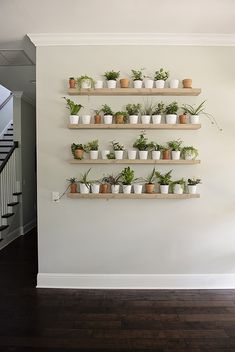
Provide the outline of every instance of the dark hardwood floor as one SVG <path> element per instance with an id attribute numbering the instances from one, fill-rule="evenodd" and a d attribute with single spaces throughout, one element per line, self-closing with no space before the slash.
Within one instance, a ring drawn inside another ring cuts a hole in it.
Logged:
<path id="1" fill-rule="evenodd" d="M 36 289 L 37 259 L 36 231 L 32 232 L 18 239 L 6 248 L 0 252 L 0 352 L 39 352 L 100 351 L 179 352 L 188 351 L 192 352 L 201 351 L 213 352 L 222 351 L 235 351 L 235 290 L 229 290 L 120 290 L 72 290 L 50 289 Z"/>

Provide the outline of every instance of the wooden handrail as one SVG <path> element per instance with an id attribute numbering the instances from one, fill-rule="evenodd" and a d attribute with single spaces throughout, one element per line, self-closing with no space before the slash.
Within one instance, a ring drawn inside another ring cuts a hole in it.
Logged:
<path id="1" fill-rule="evenodd" d="M 0 110 L 10 101 L 13 96 L 13 95 L 12 91 L 7 98 L 3 101 L 4 102 L 0 104 Z"/>
<path id="2" fill-rule="evenodd" d="M 16 148 L 18 148 L 18 141 L 14 141 L 14 143 L 6 157 L 3 162 L 0 166 L 0 173 L 2 172 L 5 166 L 13 153 Z"/>

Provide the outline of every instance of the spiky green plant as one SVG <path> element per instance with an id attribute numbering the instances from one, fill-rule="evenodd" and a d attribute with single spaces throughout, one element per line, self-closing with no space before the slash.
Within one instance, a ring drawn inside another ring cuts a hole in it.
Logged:
<path id="1" fill-rule="evenodd" d="M 172 181 L 171 180 L 172 175 L 171 177 L 172 170 L 170 170 L 170 171 L 164 174 L 160 173 L 161 172 L 156 171 L 156 176 L 160 185 L 170 185 Z"/>
<path id="2" fill-rule="evenodd" d="M 65 99 L 67 105 L 66 108 L 70 110 L 70 115 L 77 115 L 80 110 L 83 106 L 80 104 L 76 104 L 75 102 L 68 98 L 64 97 L 62 98 Z"/>

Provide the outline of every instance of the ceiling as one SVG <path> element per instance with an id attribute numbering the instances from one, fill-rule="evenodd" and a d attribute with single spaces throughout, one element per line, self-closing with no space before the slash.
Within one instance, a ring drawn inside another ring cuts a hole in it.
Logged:
<path id="1" fill-rule="evenodd" d="M 159 0 L 127 0 L 123 1 L 111 0 L 22 0 L 1 0 L 0 21 L 1 25 L 0 38 L 0 50 L 8 49 L 23 50 L 34 64 L 36 60 L 35 48 L 25 34 L 30 33 L 63 33 L 110 32 L 177 33 L 202 33 L 235 34 L 235 0 L 229 0 Z M 25 94 L 32 98 L 35 97 L 35 86 L 31 82 L 35 80 L 35 66 L 20 66 L 0 66 L 0 82 L 11 90 L 23 90 Z"/>

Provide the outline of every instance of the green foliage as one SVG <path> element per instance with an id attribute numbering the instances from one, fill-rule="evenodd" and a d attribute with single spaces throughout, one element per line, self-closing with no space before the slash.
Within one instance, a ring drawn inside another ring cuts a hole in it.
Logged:
<path id="1" fill-rule="evenodd" d="M 88 179 L 88 175 L 91 170 L 91 168 L 88 168 L 90 169 L 86 172 L 85 172 L 82 174 L 81 175 L 79 179 L 79 182 L 84 184 L 88 187 L 90 187 L 91 180 L 90 182 Z"/>
<path id="2" fill-rule="evenodd" d="M 102 113 L 102 108 L 100 109 L 94 109 L 95 116 L 96 115 L 100 115 L 101 111 Z"/>
<path id="3" fill-rule="evenodd" d="M 107 80 L 116 80 L 118 79 L 120 75 L 120 71 L 116 71 L 112 70 L 113 71 L 106 71 L 104 75 Z"/>
<path id="4" fill-rule="evenodd" d="M 192 185 L 193 186 L 194 185 L 201 184 L 201 179 L 193 178 L 192 179 L 188 179 L 188 185 Z"/>
<path id="5" fill-rule="evenodd" d="M 141 109 L 141 114 L 144 115 L 152 115 L 152 114 L 154 110 L 154 105 L 152 101 L 146 101 Z"/>
<path id="6" fill-rule="evenodd" d="M 87 152 L 98 150 L 99 146 L 99 144 L 98 140 L 93 140 L 84 145 L 84 149 L 86 153 Z"/>
<path id="7" fill-rule="evenodd" d="M 105 105 L 102 105 L 102 107 L 100 111 L 102 111 L 104 115 L 112 115 L 113 117 L 114 113 L 111 109 L 107 104 L 103 104 Z"/>
<path id="8" fill-rule="evenodd" d="M 123 116 L 123 119 L 125 123 L 127 120 L 127 112 L 123 111 L 119 111 L 114 114 L 115 117 L 119 116 Z"/>
<path id="9" fill-rule="evenodd" d="M 115 159 L 115 153 L 113 152 L 109 152 L 111 153 L 107 154 L 107 159 Z"/>
<path id="10" fill-rule="evenodd" d="M 163 111 L 167 114 L 177 114 L 179 107 L 178 108 L 178 103 L 175 101 L 171 103 L 165 107 L 165 111 Z"/>
<path id="11" fill-rule="evenodd" d="M 78 180 L 76 177 L 72 177 L 72 178 L 66 180 L 71 184 L 73 184 L 79 181 Z"/>
<path id="12" fill-rule="evenodd" d="M 181 149 L 181 144 L 183 143 L 182 140 L 178 139 L 179 140 L 174 140 L 167 142 L 168 147 L 173 151 L 180 151 Z"/>
<path id="13" fill-rule="evenodd" d="M 160 70 L 155 72 L 155 80 L 162 80 L 166 81 L 168 79 L 169 75 L 169 71 L 166 71 L 162 68 L 160 68 Z"/>
<path id="14" fill-rule="evenodd" d="M 141 109 L 141 104 L 127 104 L 125 108 L 126 108 L 127 113 L 129 116 L 132 115 L 138 115 Z"/>
<path id="15" fill-rule="evenodd" d="M 133 147 L 137 148 L 139 151 L 143 151 L 148 150 L 149 146 L 148 140 L 145 136 L 145 132 L 143 131 L 142 131 L 138 139 L 134 142 Z"/>
<path id="16" fill-rule="evenodd" d="M 120 180 L 122 176 L 120 172 L 119 174 L 115 175 L 112 174 L 104 177 L 103 180 L 104 182 L 109 184 L 112 185 L 119 185 L 121 182 L 121 180 Z"/>
<path id="17" fill-rule="evenodd" d="M 75 144 L 77 143 L 72 143 L 71 146 L 71 151 L 74 157 L 75 157 L 75 150 L 79 149 L 81 150 L 85 150 L 84 147 L 84 145 L 80 143 Z"/>
<path id="18" fill-rule="evenodd" d="M 128 167 L 124 168 L 121 172 L 121 179 L 123 184 L 126 185 L 131 185 L 134 179 L 134 170 L 130 169 L 129 165 Z"/>
<path id="19" fill-rule="evenodd" d="M 198 157 L 198 150 L 192 146 L 185 146 L 187 147 L 183 147 L 181 153 L 181 154 L 183 157 L 184 158 L 188 155 L 193 157 L 193 160 L 196 159 L 197 155 Z"/>
<path id="20" fill-rule="evenodd" d="M 70 111 L 70 115 L 77 115 L 80 110 L 83 106 L 80 104 L 75 104 L 71 99 L 64 97 L 62 98 L 66 100 L 67 107 L 66 105 L 67 109 L 71 110 Z"/>
<path id="21" fill-rule="evenodd" d="M 156 171 L 156 176 L 159 181 L 159 184 L 162 185 L 170 185 L 172 181 L 171 180 L 172 175 L 171 177 L 172 170 L 170 170 L 170 171 L 164 174 L 160 174 L 162 173 Z"/>
<path id="22" fill-rule="evenodd" d="M 154 182 L 156 178 L 156 171 L 155 167 L 154 167 L 151 173 L 145 178 L 144 177 L 144 181 L 148 184 L 154 184 Z"/>
<path id="23" fill-rule="evenodd" d="M 95 81 L 93 80 L 94 79 L 86 75 L 83 76 L 81 76 L 77 78 L 77 84 L 79 89 L 81 89 L 82 85 L 82 83 L 88 81 L 92 89 L 93 88 L 94 88 Z"/>
<path id="24" fill-rule="evenodd" d="M 175 185 L 178 184 L 180 185 L 183 191 L 184 192 L 186 188 L 186 182 L 184 178 L 181 178 L 181 179 L 171 182 L 170 187 L 170 191 L 173 192 L 174 188 Z"/>
<path id="25" fill-rule="evenodd" d="M 164 113 L 165 105 L 163 102 L 161 102 L 153 106 L 152 116 L 153 115 L 160 115 Z"/>
<path id="26" fill-rule="evenodd" d="M 143 74 L 144 68 L 139 69 L 141 70 L 136 70 L 132 69 L 131 72 L 132 72 L 131 74 L 131 78 L 134 80 L 141 80 L 142 82 L 143 78 Z"/>
<path id="27" fill-rule="evenodd" d="M 114 139 L 112 142 L 111 140 L 112 147 L 114 151 L 124 151 L 125 149 L 124 150 L 124 145 L 120 144 L 120 143 L 115 141 Z"/>
<path id="28" fill-rule="evenodd" d="M 160 151 L 161 149 L 161 145 L 160 145 L 155 142 L 151 141 L 148 145 L 148 149 L 151 151 Z"/>

